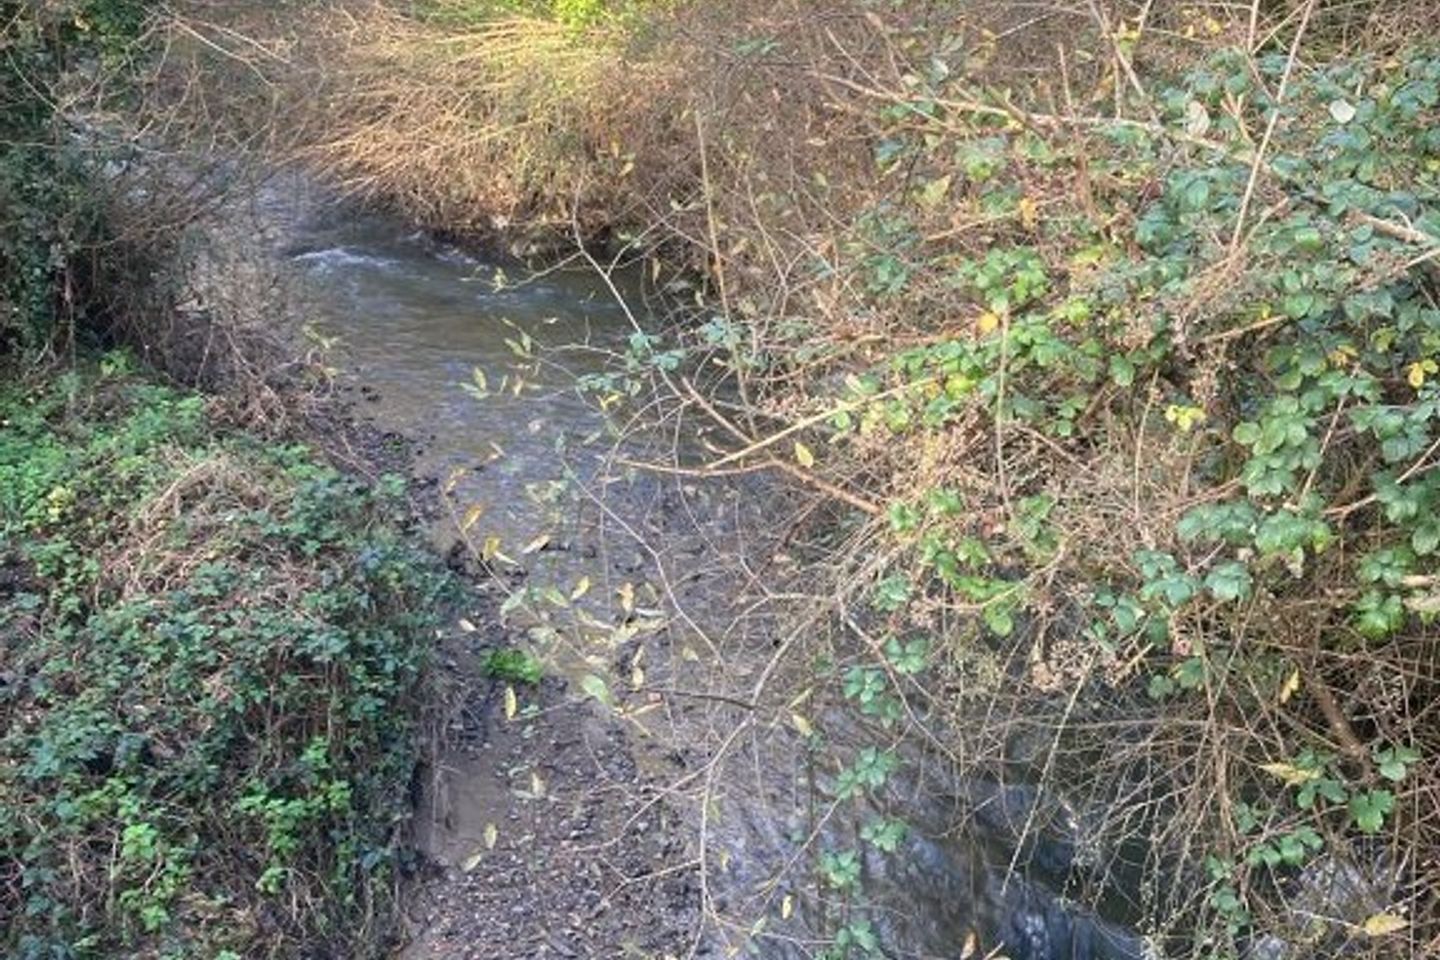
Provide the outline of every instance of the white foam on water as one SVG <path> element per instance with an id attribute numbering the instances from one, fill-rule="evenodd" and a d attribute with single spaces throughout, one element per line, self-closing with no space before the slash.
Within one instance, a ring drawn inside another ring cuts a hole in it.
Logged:
<path id="1" fill-rule="evenodd" d="M 396 265 L 396 261 L 389 258 L 355 252 L 342 247 L 337 247 L 320 250 L 311 251 L 296 255 L 292 259 L 296 262 L 301 262 L 314 265 L 321 269 L 330 269 L 356 267 L 388 267 Z"/>

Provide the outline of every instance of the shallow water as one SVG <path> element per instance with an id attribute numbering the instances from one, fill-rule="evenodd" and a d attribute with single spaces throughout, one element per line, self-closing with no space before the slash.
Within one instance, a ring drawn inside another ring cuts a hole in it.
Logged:
<path id="1" fill-rule="evenodd" d="M 695 678 L 707 659 L 693 637 L 646 644 L 647 632 L 664 633 L 665 607 L 683 596 L 694 618 L 688 627 L 730 637 L 726 616 L 746 592 L 721 565 L 707 575 L 703 558 L 721 542 L 744 540 L 744 528 L 767 523 L 769 489 L 752 481 L 702 489 L 614 468 L 614 424 L 577 386 L 577 378 L 612 371 L 638 328 L 603 278 L 581 267 L 531 274 L 522 264 L 487 262 L 377 217 L 323 214 L 283 193 L 271 196 L 272 212 L 283 211 L 283 253 L 303 282 L 307 317 L 321 335 L 338 339 L 338 352 L 362 397 L 363 411 L 381 427 L 421 441 L 420 473 L 440 478 L 455 511 L 435 528 L 437 541 L 453 540 L 461 517 L 472 547 L 496 549 L 515 592 L 565 598 L 516 607 L 533 645 L 577 688 L 598 675 L 614 690 L 628 682 L 616 660 L 645 670 L 671 685 Z M 1064 903 L 1059 895 L 1078 855 L 1054 797 L 1024 783 L 954 782 L 916 746 L 908 766 L 923 770 L 872 802 L 817 811 L 815 758 L 792 731 L 756 728 L 734 752 L 706 825 L 714 910 L 742 928 L 768 916 L 769 930 L 749 939 L 752 955 L 810 957 L 816 930 L 831 929 L 848 908 L 842 898 L 814 892 L 812 847 L 858 848 L 883 948 L 894 957 L 959 957 L 977 929 L 984 944 L 1003 943 L 1012 960 L 1139 958 L 1138 937 Z M 669 714 L 668 743 L 639 750 L 637 764 L 665 765 L 675 753 L 706 754 L 705 732 L 740 721 L 722 705 L 709 704 L 704 727 Z M 912 833 L 896 855 L 878 856 L 858 840 L 859 824 L 878 813 L 906 816 Z M 875 741 L 844 709 L 827 709 L 822 717 L 832 744 Z M 615 285 L 641 317 L 638 277 L 620 274 Z M 475 783 L 454 785 L 456 795 L 495 796 L 483 770 Z M 666 571 L 696 569 L 681 590 L 656 586 Z M 794 890 L 798 904 L 786 923 L 773 922 L 783 893 Z M 1019 835 L 1035 824 L 1042 838 L 1014 853 Z M 454 835 L 433 840 L 432 855 L 453 855 Z M 725 669 L 743 679 L 755 665 L 731 661 Z M 734 649 L 767 650 L 763 635 L 748 648 L 738 637 Z M 720 956 L 729 935 L 703 945 Z"/>

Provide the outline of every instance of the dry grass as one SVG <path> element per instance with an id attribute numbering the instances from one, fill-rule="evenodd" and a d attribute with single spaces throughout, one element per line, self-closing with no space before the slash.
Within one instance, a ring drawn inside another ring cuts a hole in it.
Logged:
<path id="1" fill-rule="evenodd" d="M 560 24 L 532 18 L 502 19 L 459 31 L 408 17 L 379 4 L 337 11 L 324 30 L 335 37 L 335 47 L 322 53 L 332 92 L 323 105 L 325 128 L 302 156 L 353 193 L 397 207 L 420 222 L 450 231 L 490 233 L 510 227 L 567 230 L 577 214 L 592 231 L 612 222 L 632 184 L 658 175 L 642 144 L 633 142 L 664 111 L 676 74 L 672 68 L 627 58 L 623 36 L 589 33 L 582 38 Z"/>

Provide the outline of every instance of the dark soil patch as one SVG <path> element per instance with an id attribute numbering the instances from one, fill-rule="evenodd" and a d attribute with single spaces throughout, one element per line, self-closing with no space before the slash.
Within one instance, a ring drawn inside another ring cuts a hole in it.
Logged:
<path id="1" fill-rule="evenodd" d="M 429 861 L 429 877 L 417 887 L 409 912 L 416 938 L 400 956 L 405 960 L 496 960 L 500 958 L 676 957 L 688 951 L 700 912 L 694 871 L 682 867 L 691 857 L 680 815 L 661 795 L 660 786 L 638 768 L 628 733 L 619 720 L 553 677 L 536 687 L 515 687 L 520 712 L 507 721 L 505 684 L 480 676 L 476 646 L 453 641 L 452 681 L 460 692 L 445 751 L 424 778 L 416 825 L 417 842 Z"/>

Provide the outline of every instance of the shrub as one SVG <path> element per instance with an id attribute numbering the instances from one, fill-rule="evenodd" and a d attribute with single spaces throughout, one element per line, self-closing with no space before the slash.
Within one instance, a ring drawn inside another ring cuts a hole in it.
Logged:
<path id="1" fill-rule="evenodd" d="M 137 380 L 113 357 L 106 369 L 0 386 L 0 572 L 0 627 L 6 667 L 0 700 L 0 913 L 9 918 L 0 942 L 6 955 L 24 957 L 315 955 L 318 950 L 368 957 L 384 952 L 401 848 L 397 835 L 416 754 L 415 698 L 447 582 L 391 521 L 395 506 L 327 467 L 301 446 L 266 446 L 212 424 L 203 399 Z"/>
<path id="2" fill-rule="evenodd" d="M 75 0 L 39 5 L 18 0 L 0 1 L 0 162 L 0 352 L 8 345 L 32 354 L 73 336 L 72 321 L 87 309 L 92 292 L 88 259 L 108 240 L 102 191 L 96 189 L 95 172 L 99 164 L 85 140 L 89 131 L 75 131 L 57 111 L 57 106 L 84 101 L 110 103 L 125 95 L 125 79 L 140 53 L 148 6 L 143 0 Z"/>

